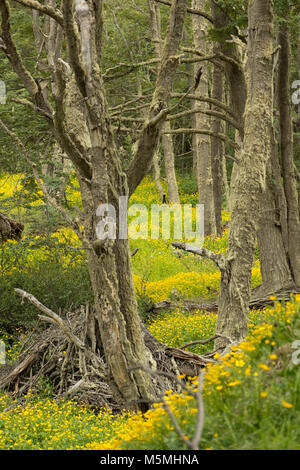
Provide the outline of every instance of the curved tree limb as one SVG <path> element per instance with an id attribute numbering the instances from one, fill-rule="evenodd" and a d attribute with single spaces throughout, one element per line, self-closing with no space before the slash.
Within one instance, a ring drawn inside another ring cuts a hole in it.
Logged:
<path id="1" fill-rule="evenodd" d="M 11 36 L 10 21 L 10 12 L 9 5 L 7 0 L 1 0 L 0 4 L 2 37 L 1 38 L 5 46 L 4 51 L 15 73 L 19 76 L 28 92 L 38 108 L 42 109 L 46 115 L 52 115 L 52 110 L 48 101 L 46 101 L 39 84 L 32 76 L 30 72 L 26 68 L 18 51 L 15 43 Z"/>
<path id="2" fill-rule="evenodd" d="M 63 16 L 60 10 L 56 8 L 54 8 L 49 5 L 45 4 L 41 4 L 39 1 L 35 0 L 16 0 L 18 3 L 22 5 L 31 9 L 39 11 L 49 16 L 55 20 L 62 26 L 63 26 Z"/>
<path id="3" fill-rule="evenodd" d="M 18 288 L 14 288 L 15 292 L 22 297 L 22 299 L 26 298 L 28 300 L 35 306 L 44 313 L 50 318 L 52 322 L 54 322 L 59 325 L 62 330 L 69 339 L 73 343 L 80 349 L 85 349 L 84 343 L 77 337 L 73 333 L 61 318 L 57 314 L 37 300 L 33 295 L 26 292 Z"/>
<path id="4" fill-rule="evenodd" d="M 167 132 L 162 132 L 165 134 L 180 134 L 184 133 L 197 134 L 207 135 L 216 137 L 223 141 L 235 149 L 239 149 L 240 148 L 238 144 L 231 139 L 225 134 L 220 133 L 216 133 L 212 131 L 204 129 L 186 128 L 177 128 L 179 129 L 174 129 Z"/>

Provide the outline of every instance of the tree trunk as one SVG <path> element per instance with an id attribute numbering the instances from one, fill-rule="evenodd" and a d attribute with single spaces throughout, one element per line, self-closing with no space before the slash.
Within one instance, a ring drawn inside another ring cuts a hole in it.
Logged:
<path id="1" fill-rule="evenodd" d="M 131 269 L 129 245 L 125 234 L 121 235 L 118 228 L 121 215 L 118 208 L 120 196 L 129 197 L 145 175 L 152 163 L 153 156 L 158 144 L 161 124 L 166 116 L 166 111 L 170 89 L 176 70 L 176 61 L 170 61 L 168 57 L 176 55 L 181 38 L 186 10 L 186 0 L 176 0 L 171 10 L 170 23 L 165 42 L 155 90 L 147 119 L 136 149 L 136 154 L 126 174 L 122 171 L 109 119 L 107 119 L 107 107 L 102 77 L 95 65 L 98 61 L 90 55 L 94 44 L 87 34 L 93 32 L 88 4 L 78 4 L 78 19 L 81 27 L 82 41 L 87 43 L 82 45 L 84 73 L 84 84 L 78 67 L 77 58 L 73 64 L 76 80 L 74 95 L 68 97 L 69 109 L 67 116 L 70 135 L 76 136 L 77 141 L 82 132 L 81 144 L 77 142 L 77 147 L 86 148 L 93 172 L 89 181 L 83 174 L 80 167 L 77 172 L 80 185 L 84 212 L 84 228 L 83 241 L 87 254 L 89 270 L 94 296 L 96 315 L 90 319 L 90 328 L 96 330 L 97 323 L 101 339 L 97 349 L 103 352 L 108 370 L 108 381 L 117 399 L 132 408 L 145 408 L 141 403 L 148 403 L 156 396 L 151 376 L 140 369 L 131 370 L 138 365 L 153 366 L 154 362 L 144 343 L 136 302 Z M 103 222 L 104 214 L 98 217 L 97 212 L 107 202 L 115 208 L 117 221 L 116 238 L 96 239 L 96 228 L 99 222 Z M 72 36 L 68 36 L 68 49 L 71 57 L 73 52 Z M 67 25 L 71 14 L 66 3 L 64 13 Z M 87 99 L 83 101 L 78 91 L 82 94 L 87 94 Z M 79 106 L 83 106 L 81 116 Z M 126 217 L 127 209 L 122 215 Z"/>
<path id="2" fill-rule="evenodd" d="M 178 204 L 180 203 L 175 167 L 175 161 L 173 141 L 172 135 L 168 134 L 164 134 L 164 132 L 169 132 L 171 129 L 170 121 L 166 121 L 162 127 L 162 132 L 163 134 L 161 140 L 164 159 L 168 191 L 168 202 Z M 162 52 L 161 43 L 162 45 L 161 32 L 161 23 L 159 6 L 152 0 L 148 0 L 148 3 L 150 12 L 152 39 L 157 59 L 161 57 Z M 160 190 L 157 178 L 157 167 L 156 169 L 156 178 L 158 189 Z"/>
<path id="3" fill-rule="evenodd" d="M 214 209 L 216 233 L 219 237 L 222 232 L 222 175 L 223 167 L 222 163 L 223 157 L 223 143 L 217 137 L 211 137 L 211 151 L 212 173 L 213 187 Z M 224 86 L 223 71 L 218 65 L 214 65 L 213 71 L 212 88 L 212 97 L 222 103 L 223 99 Z M 222 121 L 214 116 L 211 123 L 211 128 L 214 133 L 222 133 Z M 214 52 L 217 53 L 220 51 L 220 45 L 215 42 L 214 48 Z"/>
<path id="4" fill-rule="evenodd" d="M 262 281 L 261 291 L 265 290 L 264 282 L 267 282 L 266 290 L 273 284 L 278 285 L 278 277 L 277 273 L 273 268 L 275 259 L 277 265 L 281 258 L 283 264 L 279 267 L 279 272 L 284 273 L 282 279 L 284 283 L 281 287 L 286 285 L 287 280 L 291 278 L 291 272 L 286 276 L 286 268 L 288 264 L 290 272 L 290 264 L 286 256 L 288 249 L 287 224 L 286 215 L 287 217 L 285 196 L 283 191 L 277 149 L 277 145 L 275 141 L 275 137 L 272 132 L 272 153 L 271 157 L 272 163 L 272 171 L 275 185 L 273 193 L 274 199 L 272 203 L 270 200 L 271 193 L 269 192 L 267 198 L 261 197 L 261 211 L 265 214 L 264 203 L 268 204 L 270 210 L 271 207 L 276 208 L 276 212 L 280 212 L 268 217 L 266 222 L 262 216 L 260 219 L 258 242 L 260 252 L 265 254 L 261 258 Z M 243 123 L 246 100 L 246 86 L 245 75 L 242 66 L 242 50 L 238 45 L 234 44 L 229 49 L 226 45 L 222 45 L 222 51 L 228 58 L 236 60 L 235 62 L 226 64 L 227 78 L 230 87 L 232 106 L 239 121 Z M 241 158 L 241 153 L 238 149 L 235 153 L 236 163 L 234 161 L 231 178 L 231 185 L 230 206 L 232 207 L 239 169 L 239 162 Z M 218 8 L 216 4 L 212 2 L 212 9 L 215 27 L 226 27 L 228 19 L 223 11 Z M 269 244 L 268 237 L 263 236 L 266 231 L 265 223 L 268 224 L 270 233 L 276 234 L 277 242 L 277 249 L 284 247 L 280 254 L 275 250 L 273 244 Z M 243 133 L 236 131 L 236 141 L 241 148 L 243 147 Z M 280 234 L 278 230 L 278 218 L 280 225 Z M 278 239 L 281 232 L 282 242 Z M 271 220 L 274 220 L 274 226 L 271 226 Z"/>
<path id="5" fill-rule="evenodd" d="M 165 167 L 167 183 L 168 187 L 168 203 L 180 204 L 177 181 L 176 176 L 175 165 L 175 161 L 173 141 L 172 135 L 168 134 L 162 134 L 162 146 L 164 158 Z M 171 129 L 170 121 L 166 121 L 162 128 L 162 132 L 169 132 Z"/>
<path id="6" fill-rule="evenodd" d="M 204 232 L 206 236 L 216 232 L 215 223 L 213 193 L 213 185 L 211 159 L 210 137 L 208 136 L 197 134 L 194 139 L 196 156 L 196 172 L 198 187 L 199 199 L 199 203 L 204 205 Z M 194 43 L 194 48 L 205 53 L 207 47 L 205 37 L 207 30 L 206 20 L 200 16 L 192 15 L 192 19 Z M 195 91 L 195 96 L 208 96 L 208 70 L 207 65 L 203 65 L 201 79 L 199 84 Z M 195 116 L 195 128 L 209 130 L 211 125 L 209 116 L 198 112 Z M 203 9 L 205 2 L 204 0 L 193 0 L 192 5 L 193 9 Z M 204 111 L 208 109 L 208 104 L 203 102 L 202 106 Z M 198 72 L 199 66 L 195 66 L 194 71 L 195 78 Z"/>
<path id="7" fill-rule="evenodd" d="M 278 42 L 281 47 L 279 55 L 278 87 L 277 88 L 279 113 L 280 119 L 281 147 L 281 156 L 284 187 L 287 205 L 288 246 L 289 257 L 293 275 L 296 285 L 300 286 L 300 225 L 299 214 L 298 197 L 295 178 L 293 155 L 293 132 L 291 110 L 291 99 L 290 95 L 291 91 L 290 84 L 290 43 L 288 25 L 282 22 L 278 35 Z"/>
<path id="8" fill-rule="evenodd" d="M 271 153 L 270 130 L 272 125 L 273 105 L 273 58 L 272 54 L 273 46 L 273 12 L 271 0 L 250 0 L 248 8 L 249 27 L 248 50 L 248 59 L 246 71 L 248 90 L 245 112 L 245 132 L 242 153 L 239 163 L 239 170 L 233 196 L 232 216 L 229 234 L 229 243 L 225 266 L 222 272 L 219 299 L 219 312 L 216 329 L 217 334 L 225 335 L 235 341 L 240 341 L 246 336 L 248 329 L 248 317 L 251 281 L 251 272 L 256 241 L 256 235 L 258 226 L 261 195 L 265 186 L 266 165 Z M 217 346 L 224 344 L 225 340 L 217 340 Z"/>
<path id="9" fill-rule="evenodd" d="M 288 263 L 287 256 L 283 241 L 280 219 L 280 213 L 275 204 L 275 187 L 273 181 L 272 163 L 270 159 L 267 164 L 266 183 L 265 189 L 261 197 L 260 208 L 260 218 L 258 232 L 258 242 L 260 258 L 260 264 L 262 279 L 262 284 L 261 289 L 263 294 L 271 294 L 283 288 L 291 287 L 293 282 Z"/>
<path id="10" fill-rule="evenodd" d="M 164 193 L 163 188 L 161 182 L 160 176 L 161 174 L 160 170 L 159 157 L 159 153 L 160 152 L 156 151 L 153 158 L 153 168 L 155 181 L 158 192 L 159 192 L 160 200 L 162 202 L 164 197 Z"/>

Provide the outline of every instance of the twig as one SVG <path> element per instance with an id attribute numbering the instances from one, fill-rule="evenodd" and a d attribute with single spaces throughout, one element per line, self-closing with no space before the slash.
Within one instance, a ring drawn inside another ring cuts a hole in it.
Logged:
<path id="1" fill-rule="evenodd" d="M 137 366 L 130 369 L 133 370 L 139 369 L 153 376 L 162 376 L 170 379 L 177 383 L 187 394 L 193 397 L 196 401 L 198 413 L 197 414 L 197 421 L 194 436 L 192 440 L 188 439 L 184 434 L 181 428 L 175 415 L 172 411 L 169 405 L 164 397 L 160 397 L 160 401 L 157 401 L 153 403 L 162 403 L 164 407 L 167 412 L 172 423 L 175 431 L 188 448 L 192 450 L 198 450 L 202 434 L 204 422 L 204 406 L 202 394 L 203 387 L 204 375 L 205 375 L 203 371 L 199 374 L 198 379 L 198 388 L 196 392 L 194 392 L 189 388 L 185 384 L 183 381 L 179 380 L 177 376 L 171 373 L 160 371 L 150 369 L 144 366 Z"/>
<path id="2" fill-rule="evenodd" d="M 222 335 L 217 334 L 205 340 L 197 340 L 192 342 L 186 343 L 179 347 L 179 349 L 185 349 L 190 346 L 199 344 L 202 345 L 208 344 L 210 342 L 218 338 L 223 337 Z"/>

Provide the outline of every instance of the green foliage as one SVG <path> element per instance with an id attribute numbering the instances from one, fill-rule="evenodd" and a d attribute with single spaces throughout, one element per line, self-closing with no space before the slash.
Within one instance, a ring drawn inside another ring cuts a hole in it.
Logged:
<path id="1" fill-rule="evenodd" d="M 178 188 L 181 196 L 182 195 L 187 195 L 185 194 L 191 195 L 197 193 L 198 189 L 197 184 L 197 180 L 195 174 L 192 172 L 187 172 L 183 174 L 178 178 Z"/>
<path id="2" fill-rule="evenodd" d="M 231 47 L 230 44 L 226 44 L 226 40 L 230 39 L 231 35 L 236 35 L 247 28 L 248 22 L 248 16 L 247 12 L 248 2 L 247 0 L 218 0 L 215 4 L 219 6 L 220 11 L 224 14 L 228 21 L 227 25 L 223 28 L 211 28 L 208 35 L 209 39 L 220 42 L 223 46 L 227 47 Z"/>
<path id="3" fill-rule="evenodd" d="M 38 312 L 36 308 L 28 302 L 21 303 L 20 298 L 14 291 L 14 288 L 20 288 L 31 293 L 47 306 L 57 312 L 75 308 L 82 304 L 84 304 L 92 299 L 92 294 L 88 272 L 86 264 L 78 261 L 75 265 L 63 266 L 60 259 L 61 252 L 56 246 L 56 254 L 53 248 L 52 256 L 47 259 L 34 261 L 24 266 L 25 250 L 24 245 L 20 245 L 13 251 L 11 251 L 10 256 L 6 253 L 2 258 L 2 265 L 3 273 L 1 279 L 0 302 L 0 328 L 12 333 L 17 327 L 22 326 L 26 328 L 32 327 L 36 323 Z M 5 252 L 2 248 L 1 253 Z"/>
<path id="4" fill-rule="evenodd" d="M 154 304 L 152 299 L 144 293 L 139 293 L 138 291 L 137 296 L 137 298 L 138 310 L 141 318 L 144 323 L 148 323 L 153 317 L 153 313 L 151 313 L 151 309 L 152 309 Z"/>

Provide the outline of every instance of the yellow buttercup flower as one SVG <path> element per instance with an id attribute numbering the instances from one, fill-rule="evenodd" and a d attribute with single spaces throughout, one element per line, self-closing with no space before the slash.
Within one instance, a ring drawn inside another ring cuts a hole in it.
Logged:
<path id="1" fill-rule="evenodd" d="M 271 360 L 275 360 L 279 357 L 275 354 L 270 354 L 269 357 Z"/>
<path id="2" fill-rule="evenodd" d="M 265 364 L 261 363 L 260 365 L 259 363 L 259 368 L 266 371 L 268 371 L 271 369 Z"/>
<path id="3" fill-rule="evenodd" d="M 286 402 L 288 401 L 282 400 L 282 406 L 284 406 L 284 407 L 289 409 L 294 407 L 294 405 L 290 403 Z"/>

